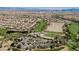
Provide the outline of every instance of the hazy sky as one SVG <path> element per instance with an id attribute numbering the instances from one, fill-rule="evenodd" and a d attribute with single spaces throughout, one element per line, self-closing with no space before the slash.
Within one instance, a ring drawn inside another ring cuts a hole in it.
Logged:
<path id="1" fill-rule="evenodd" d="M 43 8 L 39 7 L 42 9 L 61 9 L 59 10 L 64 9 L 70 9 L 75 8 L 79 9 L 79 7 L 47 7 Z"/>
<path id="2" fill-rule="evenodd" d="M 79 9 L 79 7 L 19 7 L 19 9 L 27 9 L 25 8 L 30 9 L 40 9 L 38 10 L 43 9 L 47 10 L 45 9 L 49 10 L 47 9 L 52 10 L 56 10 L 69 9 L 74 9 L 72 8 L 77 9 Z M 2 8 L 0 6 L 1 9 L 5 9 L 4 7 Z M 15 7 L 12 9 L 15 9 L 16 5 Z M 5 8 L 7 9 L 9 9 L 9 8 Z"/>

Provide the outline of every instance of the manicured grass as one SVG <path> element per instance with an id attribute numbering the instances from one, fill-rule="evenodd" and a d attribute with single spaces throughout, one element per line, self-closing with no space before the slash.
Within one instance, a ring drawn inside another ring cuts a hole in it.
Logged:
<path id="1" fill-rule="evenodd" d="M 79 24 L 77 23 L 70 23 L 72 24 L 68 25 L 68 29 L 70 33 L 71 37 L 71 39 L 67 42 L 67 46 L 68 46 L 70 50 L 76 50 L 76 48 L 79 48 L 79 42 L 77 38 L 77 35 L 79 31 Z"/>
<path id="2" fill-rule="evenodd" d="M 5 35 L 9 38 L 14 39 L 19 37 L 23 34 L 21 33 L 16 32 L 12 33 Z"/>
<path id="3" fill-rule="evenodd" d="M 67 45 L 69 49 L 69 50 L 73 51 L 78 47 L 79 47 L 79 45 L 76 43 L 78 42 L 75 42 L 71 40 L 72 41 L 67 42 L 66 46 Z"/>
<path id="4" fill-rule="evenodd" d="M 79 24 L 77 23 L 70 23 L 72 24 L 68 25 L 69 32 L 71 33 L 71 37 L 72 39 L 76 39 L 76 37 L 79 31 Z"/>
<path id="5" fill-rule="evenodd" d="M 0 36 L 2 36 L 6 35 L 7 29 L 1 28 L 0 29 Z"/>
<path id="6" fill-rule="evenodd" d="M 45 29 L 47 25 L 47 21 L 46 20 L 42 20 L 38 22 L 37 23 L 35 29 L 36 32 L 41 32 Z"/>
<path id="7" fill-rule="evenodd" d="M 54 37 L 59 36 L 63 34 L 62 32 L 47 32 L 46 36 L 47 34 L 47 36 Z"/>
<path id="8" fill-rule="evenodd" d="M 0 37 L 11 38 L 16 38 L 22 35 L 22 33 L 16 32 L 11 33 L 7 33 L 8 30 L 4 28 L 0 28 Z"/>

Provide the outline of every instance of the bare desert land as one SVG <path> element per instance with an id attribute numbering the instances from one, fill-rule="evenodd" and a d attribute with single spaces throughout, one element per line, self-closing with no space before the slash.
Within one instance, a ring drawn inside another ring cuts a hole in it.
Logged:
<path id="1" fill-rule="evenodd" d="M 58 22 L 54 23 L 56 22 L 51 22 L 47 29 L 46 30 L 46 31 L 55 32 L 63 32 L 63 29 L 62 29 L 64 25 L 64 23 L 56 23 Z"/>

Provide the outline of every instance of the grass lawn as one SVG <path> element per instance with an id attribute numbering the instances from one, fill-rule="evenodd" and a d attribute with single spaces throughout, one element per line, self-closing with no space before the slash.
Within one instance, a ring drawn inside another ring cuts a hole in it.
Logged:
<path id="1" fill-rule="evenodd" d="M 79 24 L 77 23 L 70 23 L 72 24 L 68 25 L 68 29 L 71 35 L 71 39 L 67 42 L 67 46 L 68 46 L 70 50 L 76 50 L 76 48 L 79 48 L 79 41 L 77 39 L 77 35 L 79 31 Z"/>
<path id="2" fill-rule="evenodd" d="M 46 20 L 42 20 L 38 22 L 37 23 L 35 29 L 36 32 L 42 32 L 45 28 L 46 30 L 47 25 L 47 21 Z"/>
<path id="3" fill-rule="evenodd" d="M 5 36 L 11 39 L 15 39 L 23 35 L 21 34 L 23 33 L 16 32 L 8 34 Z"/>
<path id="4" fill-rule="evenodd" d="M 7 29 L 1 28 L 0 29 L 0 36 L 2 36 L 6 35 Z"/>
<path id="5" fill-rule="evenodd" d="M 8 30 L 4 28 L 0 28 L 0 39 L 5 38 L 3 37 L 8 38 L 16 38 L 22 35 L 22 33 L 17 32 L 9 33 L 11 34 L 7 33 Z"/>
<path id="6" fill-rule="evenodd" d="M 69 32 L 71 33 L 71 37 L 72 39 L 76 39 L 77 34 L 79 31 L 79 24 L 77 23 L 70 23 L 72 24 L 68 25 Z"/>
<path id="7" fill-rule="evenodd" d="M 46 36 L 54 37 L 59 36 L 60 36 L 64 33 L 60 32 L 47 32 Z"/>

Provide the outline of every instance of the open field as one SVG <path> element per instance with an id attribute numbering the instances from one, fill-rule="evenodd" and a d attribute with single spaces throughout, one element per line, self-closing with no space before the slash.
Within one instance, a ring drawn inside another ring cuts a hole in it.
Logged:
<path id="1" fill-rule="evenodd" d="M 49 24 L 46 30 L 46 31 L 55 32 L 63 32 L 63 28 L 62 30 L 64 24 L 65 23 L 63 23 L 51 22 L 50 25 Z"/>

